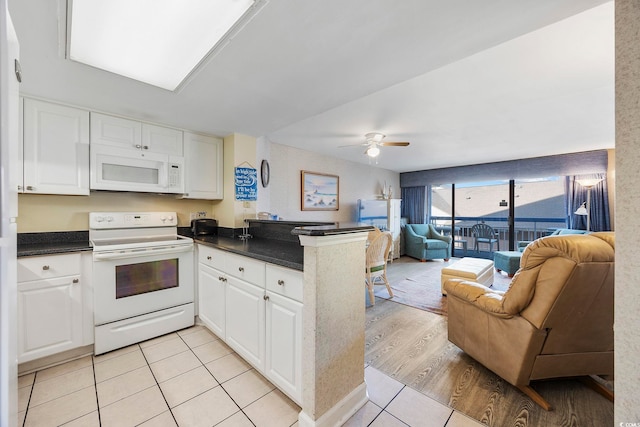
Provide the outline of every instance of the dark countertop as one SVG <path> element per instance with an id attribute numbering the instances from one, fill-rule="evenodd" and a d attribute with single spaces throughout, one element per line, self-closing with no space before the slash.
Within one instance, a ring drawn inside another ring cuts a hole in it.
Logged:
<path id="1" fill-rule="evenodd" d="M 88 237 L 88 231 L 70 231 L 68 232 L 53 232 L 31 233 L 18 233 L 17 238 L 17 257 L 45 255 L 59 254 L 86 251 L 92 250 Z"/>
<path id="2" fill-rule="evenodd" d="M 304 248 L 297 242 L 293 242 L 255 238 L 244 240 L 233 238 L 217 236 L 204 236 L 193 239 L 195 242 L 230 252 L 256 259 L 294 269 L 301 271 L 303 270 L 303 260 Z"/>
<path id="3" fill-rule="evenodd" d="M 296 235 L 323 236 L 361 232 L 366 232 L 373 231 L 374 227 L 371 225 L 365 225 L 357 223 L 341 223 L 337 222 L 330 225 L 302 226 L 296 227 L 293 229 L 292 234 Z"/>

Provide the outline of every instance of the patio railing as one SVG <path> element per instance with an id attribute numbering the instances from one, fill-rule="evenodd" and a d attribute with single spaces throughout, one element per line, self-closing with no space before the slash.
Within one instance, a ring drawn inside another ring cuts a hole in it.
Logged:
<path id="1" fill-rule="evenodd" d="M 457 217 L 453 234 L 456 251 L 456 255 L 485 257 L 492 258 L 493 254 L 488 250 L 488 246 L 484 244 L 479 247 L 479 253 L 474 252 L 475 241 L 471 234 L 471 226 L 480 223 L 484 223 L 490 226 L 495 230 L 498 237 L 500 250 L 509 250 L 509 230 L 507 218 L 485 217 Z M 520 218 L 516 217 L 514 225 L 514 239 L 517 251 L 517 241 L 531 241 L 549 235 L 558 228 L 565 228 L 567 223 L 565 218 Z M 431 217 L 431 222 L 438 231 L 447 235 L 451 235 L 451 217 Z M 492 248 L 497 251 L 495 243 Z"/>

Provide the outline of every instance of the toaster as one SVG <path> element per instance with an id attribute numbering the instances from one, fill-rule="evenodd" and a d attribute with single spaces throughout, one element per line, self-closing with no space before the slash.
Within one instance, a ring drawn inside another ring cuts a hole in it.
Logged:
<path id="1" fill-rule="evenodd" d="M 209 235 L 217 235 L 218 231 L 218 225 L 217 220 L 213 219 L 205 218 L 200 218 L 191 220 L 191 230 L 194 237 Z"/>

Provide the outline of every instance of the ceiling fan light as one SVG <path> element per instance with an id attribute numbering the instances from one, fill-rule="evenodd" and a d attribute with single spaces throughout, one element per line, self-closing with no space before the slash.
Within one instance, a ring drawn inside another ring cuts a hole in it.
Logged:
<path id="1" fill-rule="evenodd" d="M 380 150 L 376 145 L 369 147 L 366 152 L 369 157 L 376 157 L 379 155 L 380 151 Z"/>

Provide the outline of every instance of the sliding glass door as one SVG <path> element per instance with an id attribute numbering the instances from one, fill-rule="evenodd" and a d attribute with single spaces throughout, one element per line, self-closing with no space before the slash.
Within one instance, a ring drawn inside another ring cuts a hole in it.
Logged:
<path id="1" fill-rule="evenodd" d="M 518 250 L 528 242 L 549 234 L 557 228 L 567 227 L 565 177 L 550 177 L 531 180 L 512 181 L 504 180 L 460 183 L 444 185 L 432 186 L 429 199 L 429 221 L 441 233 L 453 236 L 454 246 L 453 257 L 469 256 L 492 259 L 495 251 Z"/>

